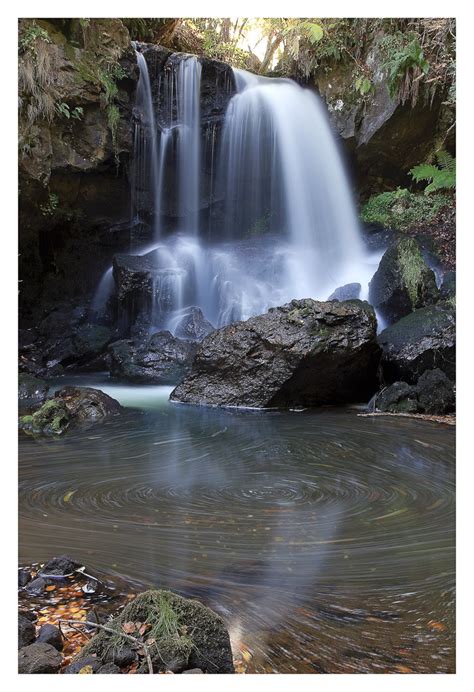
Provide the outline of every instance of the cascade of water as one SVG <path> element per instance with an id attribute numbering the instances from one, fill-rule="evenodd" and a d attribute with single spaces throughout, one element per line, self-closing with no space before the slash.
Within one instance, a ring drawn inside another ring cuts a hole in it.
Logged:
<path id="1" fill-rule="evenodd" d="M 198 306 L 216 327 L 260 313 L 292 299 L 310 297 L 323 300 L 339 285 L 357 280 L 363 285 L 361 297 L 366 298 L 368 280 L 376 268 L 364 255 L 360 242 L 358 222 L 342 161 L 323 106 L 318 97 L 289 80 L 261 78 L 241 70 L 233 70 L 237 91 L 227 107 L 222 133 L 212 121 L 201 134 L 200 111 L 201 64 L 195 56 L 172 54 L 158 78 L 158 112 L 154 114 L 151 88 L 145 58 L 137 52 L 140 74 L 136 104 L 140 115 L 136 129 L 135 172 L 138 187 L 146 185 L 148 175 L 157 220 L 173 199 L 179 220 L 177 232 L 168 238 L 155 236 L 154 244 L 134 254 L 153 254 L 153 266 L 150 329 L 174 329 L 182 315 L 192 306 Z M 208 244 L 200 237 L 199 208 L 204 161 L 207 165 L 209 206 L 216 200 L 224 200 L 224 217 L 220 228 L 213 222 L 218 240 Z M 159 148 L 154 125 L 160 123 Z"/>
<path id="2" fill-rule="evenodd" d="M 179 227 L 180 231 L 197 235 L 199 230 L 199 204 L 201 159 L 200 142 L 200 100 L 201 64 L 195 56 L 187 55 L 180 57 L 178 62 L 171 60 L 165 78 L 165 92 L 168 103 L 169 112 L 170 128 L 177 132 L 176 153 L 176 163 L 178 178 L 178 214 L 180 218 Z"/>
<path id="3" fill-rule="evenodd" d="M 232 99 L 226 115 L 221 154 L 222 168 L 221 180 L 225 186 L 227 237 L 263 231 L 267 228 L 281 233 L 288 243 L 290 252 L 286 269 L 286 281 L 291 288 L 292 297 L 318 296 L 338 280 L 342 283 L 356 273 L 363 256 L 356 214 L 339 152 L 324 108 L 316 95 L 288 80 L 259 78 L 240 70 L 235 73 L 239 93 Z"/>
<path id="4" fill-rule="evenodd" d="M 151 84 L 147 64 L 144 55 L 134 45 L 139 70 L 139 74 L 134 111 L 135 119 L 134 146 L 134 172 L 132 176 L 132 197 L 144 194 L 151 194 L 154 217 L 154 238 L 159 236 L 159 217 L 160 193 L 161 187 L 158 172 L 158 159 L 157 128 L 153 106 Z M 142 205 L 135 203 L 134 218 L 136 208 Z"/>

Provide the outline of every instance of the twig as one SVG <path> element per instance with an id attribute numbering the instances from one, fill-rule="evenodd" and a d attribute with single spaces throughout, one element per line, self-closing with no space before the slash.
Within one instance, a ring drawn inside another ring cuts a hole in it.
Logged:
<path id="1" fill-rule="evenodd" d="M 139 645 L 144 651 L 147 662 L 149 674 L 153 674 L 153 666 L 148 645 L 136 638 L 119 630 L 114 629 L 101 624 L 86 620 L 84 621 L 60 619 L 61 622 L 72 625 L 88 625 L 88 626 L 100 629 L 110 634 L 117 635 L 117 634 L 127 640 Z"/>

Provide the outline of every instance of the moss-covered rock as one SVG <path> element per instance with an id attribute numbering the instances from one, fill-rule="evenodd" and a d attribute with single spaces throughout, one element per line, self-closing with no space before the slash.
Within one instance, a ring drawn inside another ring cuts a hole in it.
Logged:
<path id="1" fill-rule="evenodd" d="M 49 399 L 36 411 L 32 415 L 22 416 L 19 421 L 20 428 L 27 432 L 35 434 L 60 435 L 66 431 L 71 424 L 78 424 L 86 422 L 96 422 L 109 416 L 118 414 L 123 410 L 118 402 L 103 392 L 90 388 L 66 387 L 56 392 L 54 397 Z"/>
<path id="2" fill-rule="evenodd" d="M 416 384 L 420 376 L 427 370 L 438 368 L 443 371 L 451 381 L 455 381 L 455 362 L 456 340 L 455 311 L 453 307 L 447 303 L 439 303 L 436 305 L 422 308 L 406 316 L 380 333 L 378 337 L 378 342 L 382 349 L 382 365 L 384 380 L 389 383 L 400 381 Z"/>
<path id="3" fill-rule="evenodd" d="M 436 303 L 439 298 L 434 272 L 426 265 L 417 241 L 409 237 L 405 237 L 397 240 L 384 254 L 377 270 L 369 285 L 369 298 L 371 303 L 388 324 L 392 324 L 415 310 Z"/>
<path id="4" fill-rule="evenodd" d="M 229 635 L 221 618 L 198 601 L 186 599 L 168 591 L 160 590 L 150 590 L 139 595 L 125 607 L 120 614 L 106 625 L 116 631 L 116 635 L 101 630 L 82 650 L 77 661 L 95 653 L 102 660 L 114 659 L 124 647 L 131 645 L 122 636 L 124 623 L 128 623 L 127 632 L 148 645 L 155 673 L 167 670 L 180 673 L 188 669 L 198 668 L 207 673 L 233 673 L 234 669 Z M 138 673 L 148 673 L 147 664 L 142 651 Z M 140 624 L 134 630 L 133 623 L 140 623 L 147 626 L 143 635 L 139 634 Z"/>
<path id="5" fill-rule="evenodd" d="M 416 388 L 404 382 L 396 382 L 391 385 L 383 389 L 373 397 L 368 407 L 370 411 L 397 413 L 416 413 L 422 411 L 418 400 Z"/>

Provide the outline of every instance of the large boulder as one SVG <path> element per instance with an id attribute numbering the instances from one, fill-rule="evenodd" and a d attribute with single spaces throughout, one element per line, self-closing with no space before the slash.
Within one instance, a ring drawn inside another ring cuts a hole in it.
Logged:
<path id="1" fill-rule="evenodd" d="M 420 376 L 427 370 L 438 368 L 443 371 L 450 380 L 455 381 L 455 357 L 456 343 L 455 312 L 453 307 L 445 302 L 420 309 L 406 316 L 380 333 L 378 337 L 378 341 L 382 349 L 382 365 L 385 382 L 392 383 L 398 381 L 404 381 L 411 384 L 415 384 Z"/>
<path id="2" fill-rule="evenodd" d="M 192 342 L 176 338 L 168 331 L 156 333 L 144 340 L 122 340 L 109 345 L 109 366 L 111 375 L 126 381 L 137 383 L 164 384 L 175 384 L 181 380 L 189 373 L 196 350 L 196 345 Z"/>
<path id="3" fill-rule="evenodd" d="M 218 615 L 198 601 L 186 599 L 176 594 L 162 590 L 152 590 L 140 594 L 123 609 L 120 614 L 108 623 L 108 627 L 124 632 L 123 627 L 127 622 L 126 631 L 134 637 L 140 638 L 148 645 L 155 673 L 167 670 L 180 673 L 197 667 L 206 673 L 234 673 L 232 653 L 229 636 L 223 621 Z M 85 660 L 95 653 L 102 661 L 109 657 L 112 643 L 110 633 L 100 630 L 81 651 L 80 656 L 72 665 L 80 666 L 80 661 Z M 147 663 L 141 651 L 138 673 L 148 673 Z M 142 625 L 146 626 L 142 635 L 139 631 Z M 114 641 L 115 648 L 121 648 L 121 644 Z"/>
<path id="4" fill-rule="evenodd" d="M 318 302 L 311 299 L 296 300 L 243 322 L 238 322 L 215 331 L 205 338 L 198 350 L 191 373 L 171 394 L 171 401 L 199 404 L 260 407 L 337 404 L 363 400 L 377 389 L 376 371 L 380 352 L 376 340 L 376 321 L 373 309 L 368 303 L 359 301 L 333 302 Z"/>
<path id="5" fill-rule="evenodd" d="M 376 412 L 405 413 L 417 413 L 421 411 L 416 389 L 413 385 L 409 385 L 405 382 L 396 382 L 391 385 L 384 388 L 373 397 L 368 406 L 368 410 Z"/>
<path id="6" fill-rule="evenodd" d="M 369 300 L 385 321 L 390 325 L 417 309 L 436 303 L 439 297 L 434 272 L 425 264 L 419 245 L 413 238 L 405 237 L 399 239 L 387 249 L 382 258 L 378 268 L 369 285 Z"/>
<path id="7" fill-rule="evenodd" d="M 72 425 L 84 423 L 94 423 L 107 417 L 121 413 L 123 409 L 117 401 L 100 390 L 84 387 L 65 387 L 55 393 L 54 397 L 49 399 L 36 411 L 31 415 L 21 417 L 19 423 L 21 429 L 36 434 L 62 434 Z"/>
<path id="8" fill-rule="evenodd" d="M 34 643 L 30 645 L 22 648 L 18 651 L 18 672 L 21 674 L 46 674 L 57 673 L 60 668 L 62 660 L 62 656 L 52 645 L 45 643 Z"/>

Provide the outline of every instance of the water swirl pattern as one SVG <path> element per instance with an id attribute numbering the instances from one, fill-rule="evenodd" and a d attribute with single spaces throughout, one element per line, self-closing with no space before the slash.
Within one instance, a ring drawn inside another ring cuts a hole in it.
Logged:
<path id="1" fill-rule="evenodd" d="M 28 563 L 66 551 L 93 568 L 120 573 L 139 586 L 163 586 L 198 598 L 221 613 L 227 622 L 235 650 L 246 649 L 251 653 L 248 672 L 454 672 L 454 431 L 448 427 L 410 419 L 360 418 L 354 410 L 261 413 L 173 406 L 167 402 L 168 388 L 124 387 L 102 383 L 101 388 L 136 409 L 120 417 L 56 440 L 20 438 L 20 562 Z"/>

